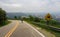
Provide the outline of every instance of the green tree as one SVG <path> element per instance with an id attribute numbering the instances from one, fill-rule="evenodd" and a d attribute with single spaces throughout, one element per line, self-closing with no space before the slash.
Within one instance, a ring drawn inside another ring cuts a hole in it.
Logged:
<path id="1" fill-rule="evenodd" d="M 30 15 L 29 16 L 30 21 L 34 21 L 34 17 Z"/>
<path id="2" fill-rule="evenodd" d="M 18 19 L 21 20 L 21 16 L 19 16 Z"/>
<path id="3" fill-rule="evenodd" d="M 2 24 L 7 20 L 6 16 L 6 12 L 1 8 L 0 9 L 0 24 Z"/>
<path id="4" fill-rule="evenodd" d="M 14 16 L 15 19 L 17 19 L 17 16 Z"/>
<path id="5" fill-rule="evenodd" d="M 36 17 L 34 19 L 35 22 L 40 22 L 40 18 Z"/>

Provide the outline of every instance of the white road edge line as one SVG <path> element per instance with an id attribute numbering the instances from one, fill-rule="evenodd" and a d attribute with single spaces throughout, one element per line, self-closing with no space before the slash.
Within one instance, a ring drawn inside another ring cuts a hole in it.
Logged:
<path id="1" fill-rule="evenodd" d="M 37 33 L 43 37 L 45 37 L 45 35 L 40 32 L 36 29 L 26 22 L 24 20 L 24 22 L 37 32 Z"/>

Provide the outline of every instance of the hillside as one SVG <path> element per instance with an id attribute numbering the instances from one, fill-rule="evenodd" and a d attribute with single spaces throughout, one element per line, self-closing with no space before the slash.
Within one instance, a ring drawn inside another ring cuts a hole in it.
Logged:
<path id="1" fill-rule="evenodd" d="M 40 18 L 44 18 L 47 13 L 42 13 L 44 12 L 38 13 L 40 12 L 34 13 L 33 12 L 31 13 L 26 12 L 28 13 L 21 13 L 23 12 L 18 13 L 14 13 L 10 12 L 12 13 L 7 13 L 7 16 L 10 18 L 14 18 L 14 16 L 29 16 L 30 15 L 40 17 Z M 53 19 L 60 21 L 59 13 L 54 14 L 56 13 L 49 13 L 52 15 Z M 57 18 L 56 19 L 56 17 L 57 17 Z"/>
<path id="2" fill-rule="evenodd" d="M 7 13 L 7 17 L 12 18 L 14 18 L 14 16 L 28 16 L 26 14 L 22 13 Z"/>

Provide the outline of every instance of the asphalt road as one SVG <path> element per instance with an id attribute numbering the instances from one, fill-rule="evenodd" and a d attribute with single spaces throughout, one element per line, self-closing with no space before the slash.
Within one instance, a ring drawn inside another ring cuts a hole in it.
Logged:
<path id="1" fill-rule="evenodd" d="M 0 28 L 0 37 L 45 37 L 43 34 L 36 30 L 36 29 L 26 22 L 24 22 L 22 23 L 21 21 L 13 20 L 11 24 L 4 26 Z"/>

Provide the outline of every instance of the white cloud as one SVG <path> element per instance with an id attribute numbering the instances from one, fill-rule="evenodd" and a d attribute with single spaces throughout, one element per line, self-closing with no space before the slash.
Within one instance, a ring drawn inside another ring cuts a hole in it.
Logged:
<path id="1" fill-rule="evenodd" d="M 19 4 L 4 4 L 5 6 L 12 7 L 21 7 L 23 5 Z"/>
<path id="2" fill-rule="evenodd" d="M 6 11 L 11 12 L 9 11 L 13 12 L 17 11 L 17 12 L 21 11 L 19 12 L 51 12 L 49 11 L 54 12 L 60 12 L 60 3 L 59 5 L 60 1 L 60 0 L 4 0 L 6 1 L 2 0 L 0 2 L 0 6 L 1 4 L 0 8 L 1 7 L 6 10 Z"/>

